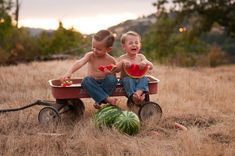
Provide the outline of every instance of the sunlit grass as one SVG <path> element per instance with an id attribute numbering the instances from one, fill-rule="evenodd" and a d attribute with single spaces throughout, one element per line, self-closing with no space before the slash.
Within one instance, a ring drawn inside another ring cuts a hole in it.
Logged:
<path id="1" fill-rule="evenodd" d="M 158 94 L 150 96 L 150 100 L 159 103 L 163 110 L 163 116 L 161 122 L 156 126 L 148 125 L 142 126 L 140 132 L 135 136 L 129 136 L 121 134 L 112 129 L 100 129 L 96 127 L 92 120 L 95 110 L 92 105 L 93 101 L 90 99 L 82 99 L 86 108 L 84 116 L 81 120 L 72 122 L 67 118 L 62 118 L 62 122 L 56 127 L 44 127 L 40 126 L 37 120 L 38 113 L 42 107 L 36 106 L 20 111 L 0 114 L 0 155 L 158 155 L 162 156 L 169 155 L 179 156 L 198 155 L 235 155 L 235 129 L 234 125 L 235 121 L 235 98 L 234 94 L 235 88 L 235 66 L 225 66 L 214 68 L 183 68 L 159 65 L 155 63 L 155 67 L 151 74 L 160 79 Z M 63 74 L 75 60 L 68 61 L 36 62 L 28 64 L 21 64 L 17 66 L 0 67 L 0 108 L 14 108 L 22 106 L 40 99 L 45 100 L 55 100 L 52 95 L 48 82 L 49 79 L 57 78 Z M 175 121 L 180 122 L 188 128 L 188 131 L 181 131 L 174 128 L 173 124 Z M 126 97 L 120 97 L 118 104 L 122 109 L 126 109 Z M 82 77 L 86 75 L 86 66 L 74 74 L 74 76 Z"/>

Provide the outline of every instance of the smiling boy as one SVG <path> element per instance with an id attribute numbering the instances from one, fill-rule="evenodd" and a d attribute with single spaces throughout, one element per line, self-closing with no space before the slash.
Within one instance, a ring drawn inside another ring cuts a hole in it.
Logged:
<path id="1" fill-rule="evenodd" d="M 112 64 L 116 64 L 115 58 L 108 54 L 112 49 L 113 44 L 115 39 L 113 34 L 108 30 L 102 30 L 98 32 L 92 37 L 92 51 L 86 53 L 81 59 L 77 60 L 61 78 L 61 82 L 71 77 L 72 74 L 86 64 L 88 65 L 87 70 L 87 75 L 83 80 L 81 84 L 82 86 L 87 92 L 94 100 L 95 102 L 94 106 L 97 110 L 98 109 L 100 108 L 102 103 L 109 103 L 115 105 L 116 105 L 117 99 L 113 97 L 110 97 L 111 94 L 117 83 L 117 80 L 114 74 L 113 74 L 108 70 L 100 71 L 98 68 L 101 66 L 106 66 Z"/>

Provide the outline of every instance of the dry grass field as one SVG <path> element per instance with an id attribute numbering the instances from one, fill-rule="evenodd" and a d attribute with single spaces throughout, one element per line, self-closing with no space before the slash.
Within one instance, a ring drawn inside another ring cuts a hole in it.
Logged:
<path id="1" fill-rule="evenodd" d="M 38 113 L 42 107 L 36 106 L 16 112 L 0 113 L 0 155 L 6 156 L 23 155 L 27 156 L 31 155 L 50 156 L 67 155 L 71 156 L 90 155 L 108 156 L 112 155 L 139 156 L 143 155 L 148 156 L 223 156 L 235 156 L 235 66 L 223 66 L 215 68 L 185 68 L 157 65 L 156 63 L 154 71 L 150 74 L 160 79 L 158 94 L 151 95 L 150 99 L 160 104 L 163 110 L 163 115 L 159 125 L 147 124 L 142 125 L 140 132 L 134 136 L 130 136 L 122 134 L 113 129 L 98 129 L 92 121 L 92 117 L 96 110 L 92 107 L 93 101 L 90 99 L 82 99 L 85 104 L 86 109 L 83 117 L 79 120 L 71 120 L 66 116 L 69 114 L 62 114 L 62 120 L 57 127 L 53 126 L 46 127 L 39 124 L 37 118 Z M 38 99 L 47 100 L 55 100 L 52 95 L 48 82 L 49 79 L 57 78 L 67 70 L 74 60 L 66 60 L 68 61 L 36 62 L 28 64 L 21 64 L 17 66 L 0 67 L 0 109 L 7 108 L 16 108 L 33 102 Z M 179 130 L 174 127 L 174 122 L 179 122 L 189 129 L 186 131 Z M 120 97 L 118 104 L 122 109 L 127 109 L 125 97 Z M 82 77 L 86 74 L 85 67 L 73 75 Z"/>

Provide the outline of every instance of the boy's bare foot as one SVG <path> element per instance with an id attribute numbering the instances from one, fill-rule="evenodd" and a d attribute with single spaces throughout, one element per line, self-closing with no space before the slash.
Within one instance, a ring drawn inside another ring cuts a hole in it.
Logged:
<path id="1" fill-rule="evenodd" d="M 108 96 L 105 101 L 106 101 L 111 104 L 113 105 L 117 105 L 117 100 L 119 99 Z"/>
<path id="2" fill-rule="evenodd" d="M 95 109 L 100 109 L 101 107 L 102 106 L 98 103 L 96 103 L 93 105 Z"/>
<path id="3" fill-rule="evenodd" d="M 145 94 L 143 93 L 140 97 L 140 101 L 143 102 L 145 99 Z"/>
<path id="4" fill-rule="evenodd" d="M 133 102 L 138 105 L 142 102 L 143 102 L 143 101 L 145 98 L 145 93 L 144 95 L 142 90 L 137 90 L 133 95 Z"/>
<path id="5" fill-rule="evenodd" d="M 139 99 L 140 99 L 140 98 L 143 93 L 143 91 L 141 90 L 137 90 L 135 93 L 137 94 Z"/>
<path id="6" fill-rule="evenodd" d="M 139 104 L 139 97 L 137 93 L 133 93 L 132 100 L 135 104 Z"/>

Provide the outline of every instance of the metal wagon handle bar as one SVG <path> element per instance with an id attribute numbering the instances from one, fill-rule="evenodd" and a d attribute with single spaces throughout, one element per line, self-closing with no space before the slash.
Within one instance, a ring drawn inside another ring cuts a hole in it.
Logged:
<path id="1" fill-rule="evenodd" d="M 17 111 L 25 109 L 36 105 L 51 106 L 51 105 L 53 102 L 54 101 L 39 100 L 38 100 L 33 103 L 31 103 L 27 105 L 17 108 L 2 109 L 0 109 L 0 113 L 9 112 Z"/>

